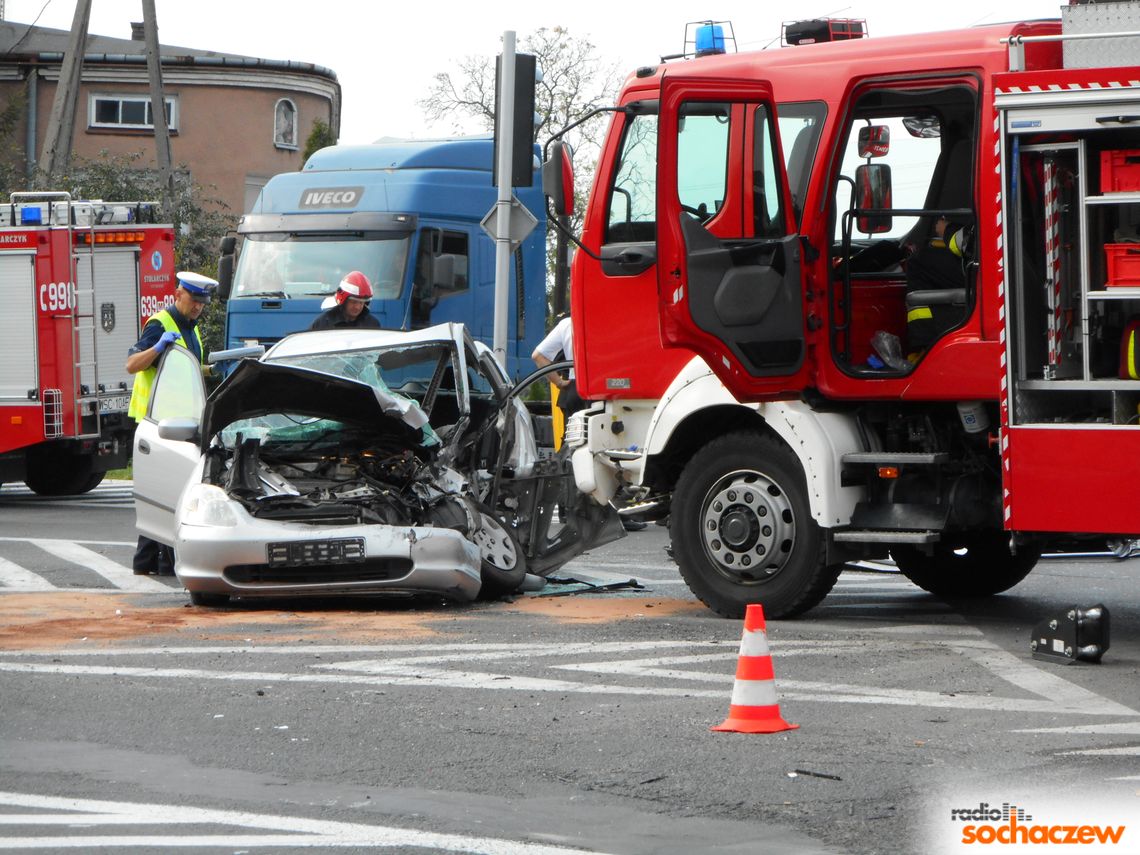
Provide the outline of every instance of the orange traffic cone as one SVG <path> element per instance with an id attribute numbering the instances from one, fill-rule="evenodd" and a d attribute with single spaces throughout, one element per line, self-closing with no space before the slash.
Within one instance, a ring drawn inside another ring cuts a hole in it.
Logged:
<path id="1" fill-rule="evenodd" d="M 762 607 L 758 604 L 748 604 L 746 612 L 737 669 L 728 718 L 722 724 L 709 728 L 714 731 L 753 733 L 772 733 L 798 728 L 797 724 L 789 724 L 781 717 L 776 698 L 773 668 L 766 636 L 766 628 Z"/>

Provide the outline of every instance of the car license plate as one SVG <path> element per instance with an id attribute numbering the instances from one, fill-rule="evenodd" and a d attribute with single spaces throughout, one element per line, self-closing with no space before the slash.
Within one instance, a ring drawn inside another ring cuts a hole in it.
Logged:
<path id="1" fill-rule="evenodd" d="M 125 395 L 110 397 L 103 397 L 99 399 L 99 405 L 100 413 L 104 413 L 126 411 L 129 405 L 130 396 Z"/>
<path id="2" fill-rule="evenodd" d="M 272 567 L 281 567 L 349 563 L 360 563 L 366 559 L 364 538 L 342 538 L 340 539 L 286 542 L 268 544 L 267 549 L 268 564 Z"/>

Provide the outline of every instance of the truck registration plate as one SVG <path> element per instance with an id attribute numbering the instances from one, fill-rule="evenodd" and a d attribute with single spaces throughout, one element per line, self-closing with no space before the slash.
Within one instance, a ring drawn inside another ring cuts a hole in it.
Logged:
<path id="1" fill-rule="evenodd" d="M 129 395 L 123 395 L 119 396 L 99 398 L 99 407 L 100 413 L 104 413 L 125 411 L 128 409 L 130 397 Z"/>

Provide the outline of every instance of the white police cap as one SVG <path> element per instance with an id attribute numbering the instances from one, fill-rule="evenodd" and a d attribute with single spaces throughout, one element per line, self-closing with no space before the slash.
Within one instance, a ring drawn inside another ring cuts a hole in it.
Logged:
<path id="1" fill-rule="evenodd" d="M 195 301 L 208 303 L 214 290 L 218 287 L 218 282 L 212 278 L 193 272 L 182 271 L 175 273 L 179 286 L 186 290 Z"/>

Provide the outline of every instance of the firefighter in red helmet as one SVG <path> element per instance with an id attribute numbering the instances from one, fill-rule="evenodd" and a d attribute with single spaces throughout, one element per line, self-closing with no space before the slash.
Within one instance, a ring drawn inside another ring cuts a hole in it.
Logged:
<path id="1" fill-rule="evenodd" d="M 353 271 L 346 274 L 339 284 L 335 296 L 335 304 L 318 316 L 310 326 L 310 330 L 322 330 L 346 328 L 363 329 L 381 329 L 380 324 L 376 317 L 372 315 L 368 307 L 373 295 L 372 287 L 367 277 L 359 271 Z"/>

